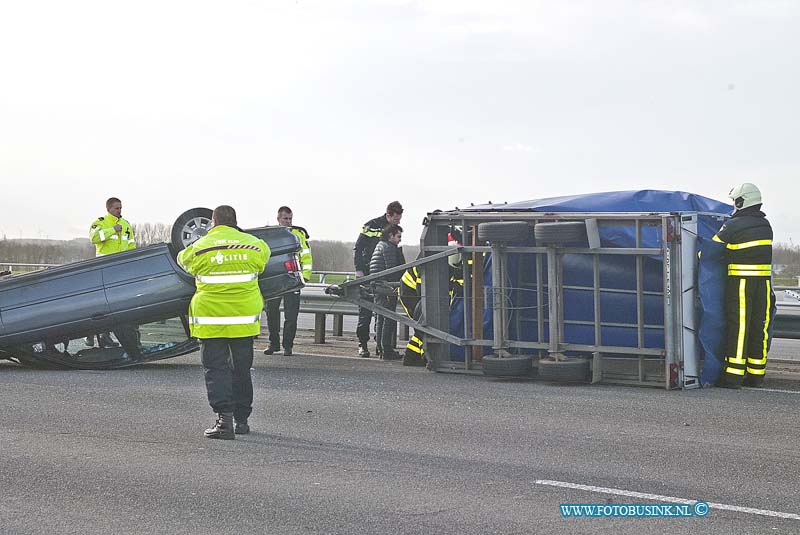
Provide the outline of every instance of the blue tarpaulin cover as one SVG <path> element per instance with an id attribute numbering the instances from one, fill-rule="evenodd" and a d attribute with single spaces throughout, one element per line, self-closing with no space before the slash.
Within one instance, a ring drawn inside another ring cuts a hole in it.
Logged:
<path id="1" fill-rule="evenodd" d="M 724 348 L 724 288 L 726 273 L 718 244 L 710 240 L 721 225 L 720 216 L 727 216 L 734 210 L 731 205 L 692 193 L 660 190 L 637 190 L 586 194 L 498 204 L 474 205 L 463 211 L 500 212 L 531 212 L 698 213 L 698 243 L 705 256 L 698 266 L 700 329 L 699 337 L 706 361 L 702 382 L 713 383 L 720 370 L 720 362 Z M 601 287 L 624 291 L 600 292 L 600 314 L 605 323 L 636 323 L 636 296 L 623 290 L 636 290 L 635 259 L 629 256 L 602 255 L 600 262 Z M 517 340 L 538 341 L 535 255 L 513 254 L 509 256 L 508 270 L 513 289 L 510 296 L 512 308 L 509 337 Z M 645 320 L 644 345 L 651 348 L 664 348 L 663 318 L 663 310 L 662 283 L 663 266 L 661 258 L 644 258 L 644 289 L 654 293 L 645 295 L 643 312 Z M 568 289 L 563 291 L 565 320 L 593 322 L 594 310 L 592 290 Z M 564 285 L 593 287 L 593 272 L 591 255 L 564 255 Z M 600 235 L 602 247 L 636 247 L 635 230 L 632 225 L 600 225 Z M 636 327 L 604 326 L 601 331 L 601 344 L 628 347 L 638 346 Z M 583 344 L 595 344 L 593 325 L 565 324 L 565 342 Z M 661 247 L 662 237 L 659 227 L 646 227 L 641 230 L 642 247 Z M 454 334 L 463 335 L 463 301 L 455 300 L 451 314 L 451 328 Z M 484 338 L 492 337 L 492 315 L 489 307 L 484 314 Z M 486 256 L 484 285 L 491 286 L 491 255 Z M 452 347 L 451 358 L 463 358 L 463 348 Z M 545 325 L 542 341 L 547 341 L 548 332 Z M 546 324 L 547 314 L 546 308 L 542 312 Z M 546 268 L 542 276 L 546 281 Z"/>

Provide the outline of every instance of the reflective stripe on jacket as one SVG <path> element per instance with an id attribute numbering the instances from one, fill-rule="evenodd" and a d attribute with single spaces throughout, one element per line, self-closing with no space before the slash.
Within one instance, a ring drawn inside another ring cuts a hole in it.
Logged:
<path id="1" fill-rule="evenodd" d="M 292 226 L 291 231 L 294 235 L 298 237 L 301 243 L 300 260 L 302 274 L 306 282 L 310 281 L 311 279 L 313 267 L 313 261 L 311 249 L 307 241 L 309 237 L 308 233 L 304 228 Z"/>
<path id="2" fill-rule="evenodd" d="M 389 223 L 384 214 L 365 223 L 362 228 L 356 241 L 354 248 L 354 265 L 356 271 L 362 271 L 365 275 L 370 273 L 369 266 L 374 250 L 379 241 L 383 231 Z"/>
<path id="3" fill-rule="evenodd" d="M 737 211 L 720 229 L 713 237 L 713 241 L 725 244 L 729 276 L 762 277 L 771 277 L 773 232 L 770 224 L 763 213 L 756 206 Z"/>
<path id="4" fill-rule="evenodd" d="M 90 239 L 96 248 L 96 256 L 100 256 L 130 250 L 136 247 L 133 230 L 131 224 L 123 218 L 118 218 L 109 213 L 94 221 L 90 227 Z M 118 224 L 123 228 L 118 233 L 113 227 Z"/>
<path id="5" fill-rule="evenodd" d="M 263 272 L 270 256 L 270 249 L 264 241 L 229 226 L 220 225 L 210 229 L 207 235 L 199 239 L 180 253 L 177 260 L 180 266 L 195 277 L 196 291 L 189 306 L 190 333 L 197 338 L 237 338 L 257 335 L 260 331 L 260 315 L 263 308 L 263 299 L 258 286 L 258 275 Z"/>

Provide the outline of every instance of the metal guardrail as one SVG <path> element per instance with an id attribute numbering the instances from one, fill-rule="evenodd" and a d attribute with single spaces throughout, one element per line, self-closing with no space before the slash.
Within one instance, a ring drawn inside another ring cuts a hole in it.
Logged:
<path id="1" fill-rule="evenodd" d="M 324 288 L 328 286 L 324 281 L 328 275 L 344 276 L 346 281 L 356 279 L 354 272 L 327 271 L 314 271 L 320 278 L 320 283 L 309 283 L 301 293 L 300 308 L 301 313 L 315 314 L 315 343 L 325 343 L 326 323 L 326 315 L 333 315 L 333 336 L 343 336 L 343 316 L 358 316 L 358 307 L 348 301 L 324 293 Z M 773 330 L 773 338 L 800 339 L 800 300 L 795 303 L 791 302 L 782 302 L 776 315 Z M 8 267 L 13 274 L 13 266 L 40 268 L 55 267 L 59 264 L 0 262 L 0 267 Z M 785 291 L 787 296 L 800 299 L 800 287 L 786 286 L 775 286 L 776 291 Z M 400 339 L 408 339 L 408 328 L 400 324 Z"/>

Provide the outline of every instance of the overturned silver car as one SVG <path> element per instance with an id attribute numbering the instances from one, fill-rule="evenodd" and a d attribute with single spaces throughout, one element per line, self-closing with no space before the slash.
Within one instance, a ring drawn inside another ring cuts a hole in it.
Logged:
<path id="1" fill-rule="evenodd" d="M 198 341 L 189 335 L 187 309 L 195 290 L 193 277 L 180 268 L 175 260 L 178 252 L 207 232 L 211 222 L 211 209 L 196 208 L 183 213 L 173 225 L 170 243 L 162 243 L 18 276 L 0 278 L 0 359 L 9 359 L 28 366 L 51 368 L 103 369 L 120 368 L 182 355 L 198 349 Z M 267 242 L 272 255 L 259 280 L 259 286 L 265 299 L 300 289 L 304 285 L 298 258 L 300 242 L 286 227 L 274 226 L 244 230 Z"/>

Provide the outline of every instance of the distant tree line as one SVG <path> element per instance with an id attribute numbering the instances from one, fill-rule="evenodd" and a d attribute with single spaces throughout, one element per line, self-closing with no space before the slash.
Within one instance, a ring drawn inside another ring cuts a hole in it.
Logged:
<path id="1" fill-rule="evenodd" d="M 3 262 L 42 264 L 65 264 L 95 257 L 95 247 L 86 237 L 66 241 L 30 239 L 0 239 L 0 269 Z M 331 271 L 350 272 L 354 271 L 353 258 L 353 242 L 318 240 L 310 240 L 315 271 Z M 155 224 L 144 223 L 133 226 L 138 247 L 170 241 L 171 226 L 159 223 Z M 415 259 L 418 251 L 417 246 L 404 246 L 405 257 L 409 261 Z M 15 267 L 14 271 L 22 270 Z"/>
<path id="2" fill-rule="evenodd" d="M 781 274 L 787 276 L 796 276 L 800 275 L 800 246 L 791 244 L 779 244 L 773 247 L 773 264 L 780 267 Z"/>

